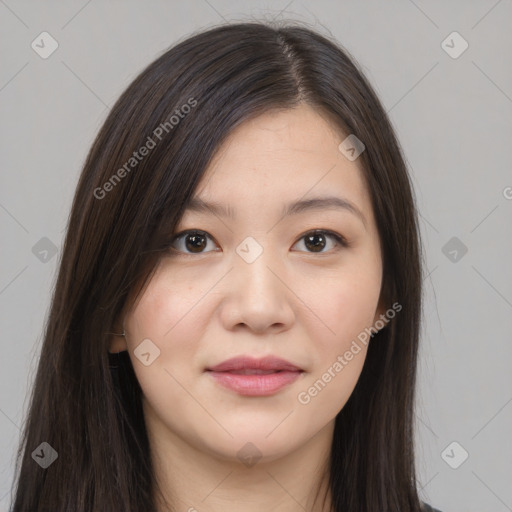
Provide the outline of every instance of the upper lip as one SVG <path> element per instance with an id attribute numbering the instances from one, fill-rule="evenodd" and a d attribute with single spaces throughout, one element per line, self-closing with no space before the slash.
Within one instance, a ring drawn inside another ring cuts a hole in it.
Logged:
<path id="1" fill-rule="evenodd" d="M 273 356 L 268 356 L 261 358 L 254 358 L 250 356 L 239 356 L 227 360 L 217 365 L 205 368 L 209 371 L 223 372 L 249 369 L 264 370 L 272 370 L 303 371 L 302 369 L 283 359 Z"/>

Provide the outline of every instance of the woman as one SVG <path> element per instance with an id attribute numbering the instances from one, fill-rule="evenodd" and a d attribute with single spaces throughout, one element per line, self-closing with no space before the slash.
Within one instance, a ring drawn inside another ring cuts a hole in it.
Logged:
<path id="1" fill-rule="evenodd" d="M 111 110 L 88 155 L 77 187 L 19 457 L 17 484 L 13 512 L 174 511 L 408 511 L 433 510 L 419 500 L 416 484 L 413 439 L 414 397 L 421 303 L 420 242 L 413 196 L 403 157 L 387 116 L 368 82 L 344 49 L 308 28 L 249 23 L 225 25 L 191 36 L 162 55 L 136 78 Z"/>

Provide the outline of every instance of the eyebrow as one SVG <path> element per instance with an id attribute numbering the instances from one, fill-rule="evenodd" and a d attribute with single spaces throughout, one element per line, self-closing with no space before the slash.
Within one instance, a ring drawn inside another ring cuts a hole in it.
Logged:
<path id="1" fill-rule="evenodd" d="M 361 220 L 365 227 L 368 225 L 365 217 L 359 208 L 346 199 L 334 196 L 322 196 L 309 199 L 296 201 L 285 205 L 282 211 L 282 217 L 294 215 L 310 211 L 331 210 L 335 209 L 347 211 L 355 215 Z M 226 205 L 216 202 L 208 202 L 198 197 L 193 197 L 190 201 L 185 211 L 210 214 L 234 220 L 236 216 L 235 212 L 230 205 Z"/>

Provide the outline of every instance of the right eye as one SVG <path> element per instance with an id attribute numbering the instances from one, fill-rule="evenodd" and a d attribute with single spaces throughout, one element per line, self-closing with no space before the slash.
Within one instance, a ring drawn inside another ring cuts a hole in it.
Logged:
<path id="1" fill-rule="evenodd" d="M 213 252 L 211 251 L 203 251 L 208 245 L 208 240 L 213 241 L 213 238 L 206 232 L 198 230 L 186 230 L 176 235 L 171 242 L 171 250 L 189 255 L 194 254 L 201 254 L 205 252 Z"/>

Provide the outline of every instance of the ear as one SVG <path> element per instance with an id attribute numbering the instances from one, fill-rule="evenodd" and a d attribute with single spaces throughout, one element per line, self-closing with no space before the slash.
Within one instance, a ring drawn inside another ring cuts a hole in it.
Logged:
<path id="1" fill-rule="evenodd" d="M 111 335 L 111 338 L 109 344 L 109 352 L 112 353 L 116 353 L 124 351 L 128 349 L 126 341 L 124 336 L 116 335 Z"/>
<path id="2" fill-rule="evenodd" d="M 125 335 L 123 335 L 124 331 L 122 324 L 118 320 L 115 324 L 111 331 L 110 330 L 109 351 L 111 353 L 116 353 L 124 351 L 128 349 Z"/>

